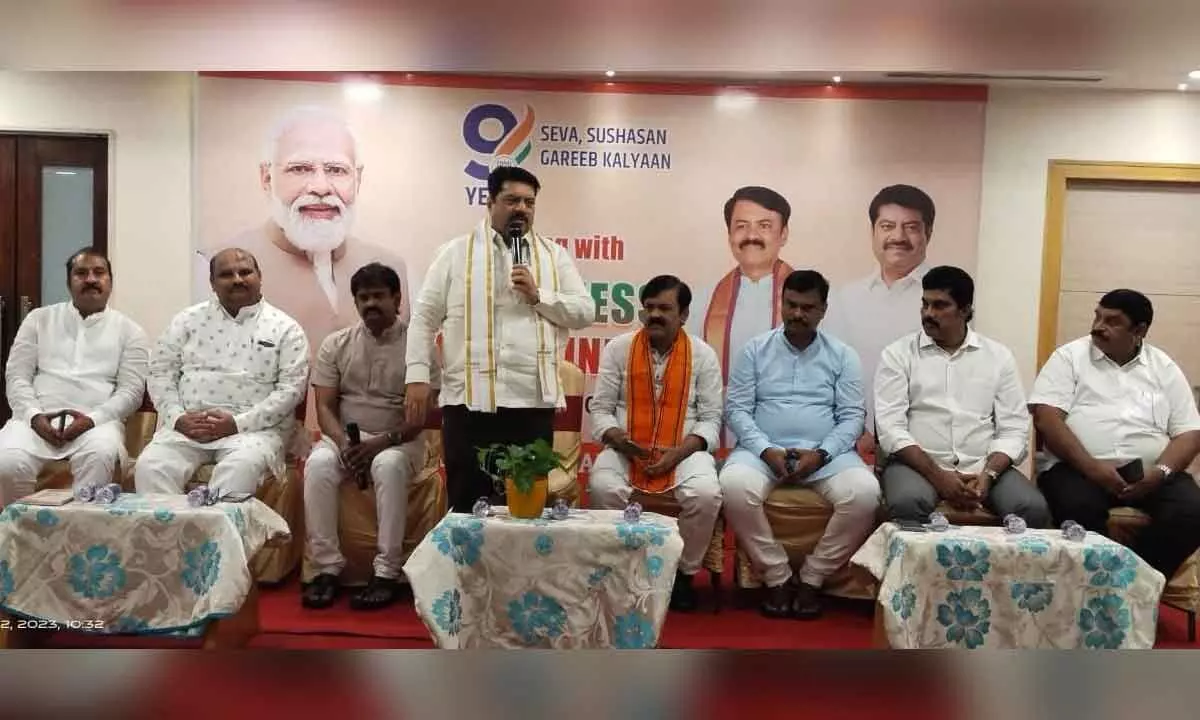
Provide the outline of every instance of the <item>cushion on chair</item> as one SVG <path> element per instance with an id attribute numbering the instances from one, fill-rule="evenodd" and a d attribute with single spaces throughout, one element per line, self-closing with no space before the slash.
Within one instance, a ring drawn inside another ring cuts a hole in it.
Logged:
<path id="1" fill-rule="evenodd" d="M 347 562 L 341 575 L 342 583 L 348 585 L 365 584 L 373 573 L 373 562 L 377 552 L 378 530 L 376 498 L 373 487 L 369 485 L 366 490 L 361 490 L 355 482 L 343 482 L 339 488 L 339 538 L 341 550 Z M 409 486 L 404 542 L 405 559 L 446 512 L 446 498 L 441 471 L 441 432 L 436 430 L 425 430 L 426 449 L 425 464 Z M 307 582 L 316 574 L 306 556 L 304 560 L 303 579 Z"/>
<path id="2" fill-rule="evenodd" d="M 798 485 L 776 485 L 764 501 L 764 510 L 776 540 L 785 550 L 793 568 L 798 568 L 820 540 L 833 513 L 833 507 L 814 490 Z M 823 590 L 826 594 L 859 599 L 875 599 L 877 582 L 863 569 L 848 565 L 837 571 L 826 580 Z M 737 582 L 741 588 L 761 587 L 761 579 L 740 546 L 737 555 Z"/>
<path id="3" fill-rule="evenodd" d="M 553 444 L 555 450 L 565 458 L 563 464 L 568 470 L 553 470 L 548 477 L 548 507 L 560 498 L 565 499 L 571 507 L 578 507 L 580 502 L 580 490 L 578 482 L 578 475 L 581 462 L 583 441 L 582 432 L 583 397 L 585 390 L 585 376 L 577 366 L 565 360 L 559 360 L 559 377 L 564 395 L 567 399 L 567 407 L 556 414 Z"/>
<path id="4" fill-rule="evenodd" d="M 1162 601 L 1177 608 L 1200 612 L 1200 550 L 1188 558 L 1169 581 L 1163 593 Z M 1117 507 L 1110 510 L 1107 523 L 1108 534 L 1114 540 L 1124 545 L 1132 544 L 1138 533 L 1151 522 L 1150 516 L 1133 507 Z"/>

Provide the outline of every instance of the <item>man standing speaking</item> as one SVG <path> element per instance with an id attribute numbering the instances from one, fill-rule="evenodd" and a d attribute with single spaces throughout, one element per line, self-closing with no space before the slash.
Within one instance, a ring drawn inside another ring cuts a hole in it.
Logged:
<path id="1" fill-rule="evenodd" d="M 500 166 L 488 176 L 488 214 L 472 232 L 455 238 L 439 248 L 414 303 L 407 350 L 406 406 L 408 423 L 424 423 L 431 392 L 428 380 L 434 358 L 436 334 L 442 332 L 443 372 L 440 399 L 448 501 L 452 511 L 469 512 L 476 498 L 496 495 L 490 476 L 478 466 L 476 450 L 494 443 L 527 444 L 541 438 L 552 443 L 555 409 L 566 404 L 557 373 L 569 331 L 588 327 L 595 317 L 595 303 L 567 251 L 550 239 L 534 234 L 535 203 L 541 184 L 533 174 L 516 166 Z"/>

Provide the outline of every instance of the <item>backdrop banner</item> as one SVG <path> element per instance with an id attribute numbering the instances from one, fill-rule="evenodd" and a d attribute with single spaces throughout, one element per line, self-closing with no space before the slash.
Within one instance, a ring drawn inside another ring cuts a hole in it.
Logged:
<path id="1" fill-rule="evenodd" d="M 773 324 L 778 297 L 773 270 L 816 269 L 833 285 L 825 328 L 860 351 L 868 376 L 885 341 L 919 329 L 920 272 L 932 265 L 951 264 L 975 272 L 986 100 L 931 91 L 927 99 L 780 98 L 733 90 L 676 94 L 509 90 L 485 87 L 388 85 L 366 88 L 334 82 L 201 76 L 197 100 L 195 298 L 208 298 L 208 258 L 215 249 L 237 245 L 254 251 L 262 267 L 264 296 L 304 325 L 314 352 L 326 334 L 357 321 L 348 279 L 359 266 L 378 259 L 398 269 L 407 305 L 442 242 L 471 230 L 485 213 L 487 172 L 498 163 L 517 163 L 541 180 L 534 227 L 570 250 L 597 303 L 595 323 L 572 337 L 566 355 L 588 375 L 588 395 L 607 339 L 638 327 L 638 289 L 655 274 L 675 274 L 690 285 L 694 296 L 687 326 L 731 362 L 746 339 Z M 923 238 L 906 224 L 888 234 L 873 227 L 867 211 L 877 192 L 896 183 L 917 186 L 936 202 L 936 221 Z M 763 186 L 785 197 L 792 210 L 784 232 L 777 215 L 750 204 L 726 228 L 725 203 L 742 186 Z M 912 275 L 884 283 L 888 262 L 900 262 Z M 590 445 L 583 468 L 588 469 L 596 445 Z M 585 412 L 584 439 L 592 441 Z"/>

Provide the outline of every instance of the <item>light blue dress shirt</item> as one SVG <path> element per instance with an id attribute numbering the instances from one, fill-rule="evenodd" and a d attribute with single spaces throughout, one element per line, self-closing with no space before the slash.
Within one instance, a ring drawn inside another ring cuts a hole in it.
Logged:
<path id="1" fill-rule="evenodd" d="M 725 409 L 726 421 L 738 438 L 737 447 L 726 462 L 749 465 L 771 475 L 769 468 L 759 457 L 766 448 L 824 449 L 832 459 L 805 480 L 810 481 L 822 480 L 850 468 L 865 466 L 855 450 L 856 441 L 863 432 L 865 415 L 861 365 L 856 351 L 838 339 L 821 331 L 805 350 L 797 350 L 786 338 L 781 327 L 752 338 L 735 361 L 728 383 Z"/>

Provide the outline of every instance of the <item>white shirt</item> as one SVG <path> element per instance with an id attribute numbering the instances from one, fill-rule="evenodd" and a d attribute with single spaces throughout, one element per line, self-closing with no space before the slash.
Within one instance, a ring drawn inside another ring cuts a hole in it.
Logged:
<path id="1" fill-rule="evenodd" d="M 1194 395 L 1181 369 L 1165 352 L 1144 342 L 1137 356 L 1124 366 L 1119 366 L 1094 345 L 1089 335 L 1058 347 L 1038 373 L 1029 404 L 1051 406 L 1066 412 L 1066 423 L 1092 458 L 1120 464 L 1139 458 L 1147 468 L 1155 463 L 1171 439 L 1183 433 L 1200 430 L 1200 417 Z M 1059 459 L 1044 451 L 1039 458 L 1039 470 L 1051 468 Z"/>
<path id="2" fill-rule="evenodd" d="M 591 426 L 594 438 L 599 442 L 606 431 L 613 428 L 628 429 L 628 363 L 630 351 L 636 332 L 628 332 L 612 339 L 602 351 L 598 373 L 590 404 Z M 695 434 L 705 440 L 709 453 L 717 447 L 722 414 L 722 376 L 719 360 L 714 349 L 699 338 L 688 335 L 692 348 L 692 372 L 683 435 Z M 654 395 L 657 400 L 663 389 L 663 380 L 671 352 L 661 354 L 651 346 L 651 359 L 654 375 Z"/>
<path id="3" fill-rule="evenodd" d="M 756 281 L 741 275 L 730 324 L 729 359 L 737 358 L 749 340 L 772 329 L 775 311 L 781 300 L 774 288 L 774 273 L 769 273 Z M 704 324 L 714 288 L 708 290 L 705 296 L 694 298 L 688 324 L 688 330 L 694 336 L 703 338 Z"/>
<path id="4" fill-rule="evenodd" d="M 921 330 L 891 344 L 882 352 L 874 385 L 878 446 L 889 456 L 909 446 L 918 445 L 940 468 L 968 473 L 982 472 L 989 454 L 1000 451 L 1017 464 L 1023 460 L 1028 448 L 1030 418 L 1015 358 L 1006 346 L 969 330 L 963 345 L 950 354 Z"/>
<path id="5" fill-rule="evenodd" d="M 233 414 L 239 433 L 273 431 L 284 437 L 294 425 L 294 410 L 305 395 L 308 371 L 308 346 L 304 331 L 296 321 L 265 301 L 241 309 L 234 319 L 216 299 L 189 307 L 175 316 L 159 340 L 151 356 L 148 383 L 149 392 L 162 421 L 160 432 L 171 433 L 173 442 L 192 442 L 173 430 L 177 419 L 186 412 L 218 408 Z M 208 448 L 220 448 L 220 440 L 204 445 Z"/>
<path id="6" fill-rule="evenodd" d="M 72 303 L 64 302 L 32 310 L 21 324 L 13 343 L 6 366 L 6 393 L 14 418 L 27 424 L 38 414 L 70 409 L 86 413 L 96 426 L 126 418 L 142 405 L 150 343 L 142 328 L 120 312 L 110 308 L 83 318 Z"/>
<path id="7" fill-rule="evenodd" d="M 921 329 L 920 313 L 923 292 L 921 280 L 928 269 L 928 264 L 921 264 L 906 276 L 895 281 L 889 287 L 884 283 L 880 269 L 867 276 L 834 289 L 831 293 L 827 315 L 822 324 L 822 329 L 855 349 L 862 364 L 867 415 L 865 428 L 871 433 L 873 425 L 875 395 L 873 385 L 881 354 L 886 347 L 902 337 Z"/>
<path id="8" fill-rule="evenodd" d="M 524 302 L 513 288 L 510 277 L 513 265 L 510 252 L 501 236 L 493 231 L 494 344 L 497 352 L 496 407 L 523 408 L 544 407 L 538 377 L 538 349 L 537 316 L 541 315 L 555 325 L 569 329 L 581 329 L 591 325 L 595 316 L 595 304 L 587 287 L 566 250 L 551 242 L 560 290 L 556 292 L 548 286 L 538 288 L 540 301 L 536 306 Z M 429 382 L 436 335 L 440 329 L 443 336 L 442 349 L 444 360 L 439 401 L 442 406 L 465 405 L 466 256 L 464 245 L 472 241 L 472 234 L 467 234 L 453 239 L 441 247 L 429 269 L 413 309 L 408 335 L 406 379 L 408 383 Z M 554 354 L 561 359 L 565 350 L 565 336 Z M 557 404 L 561 406 L 565 401 L 560 385 Z"/>

